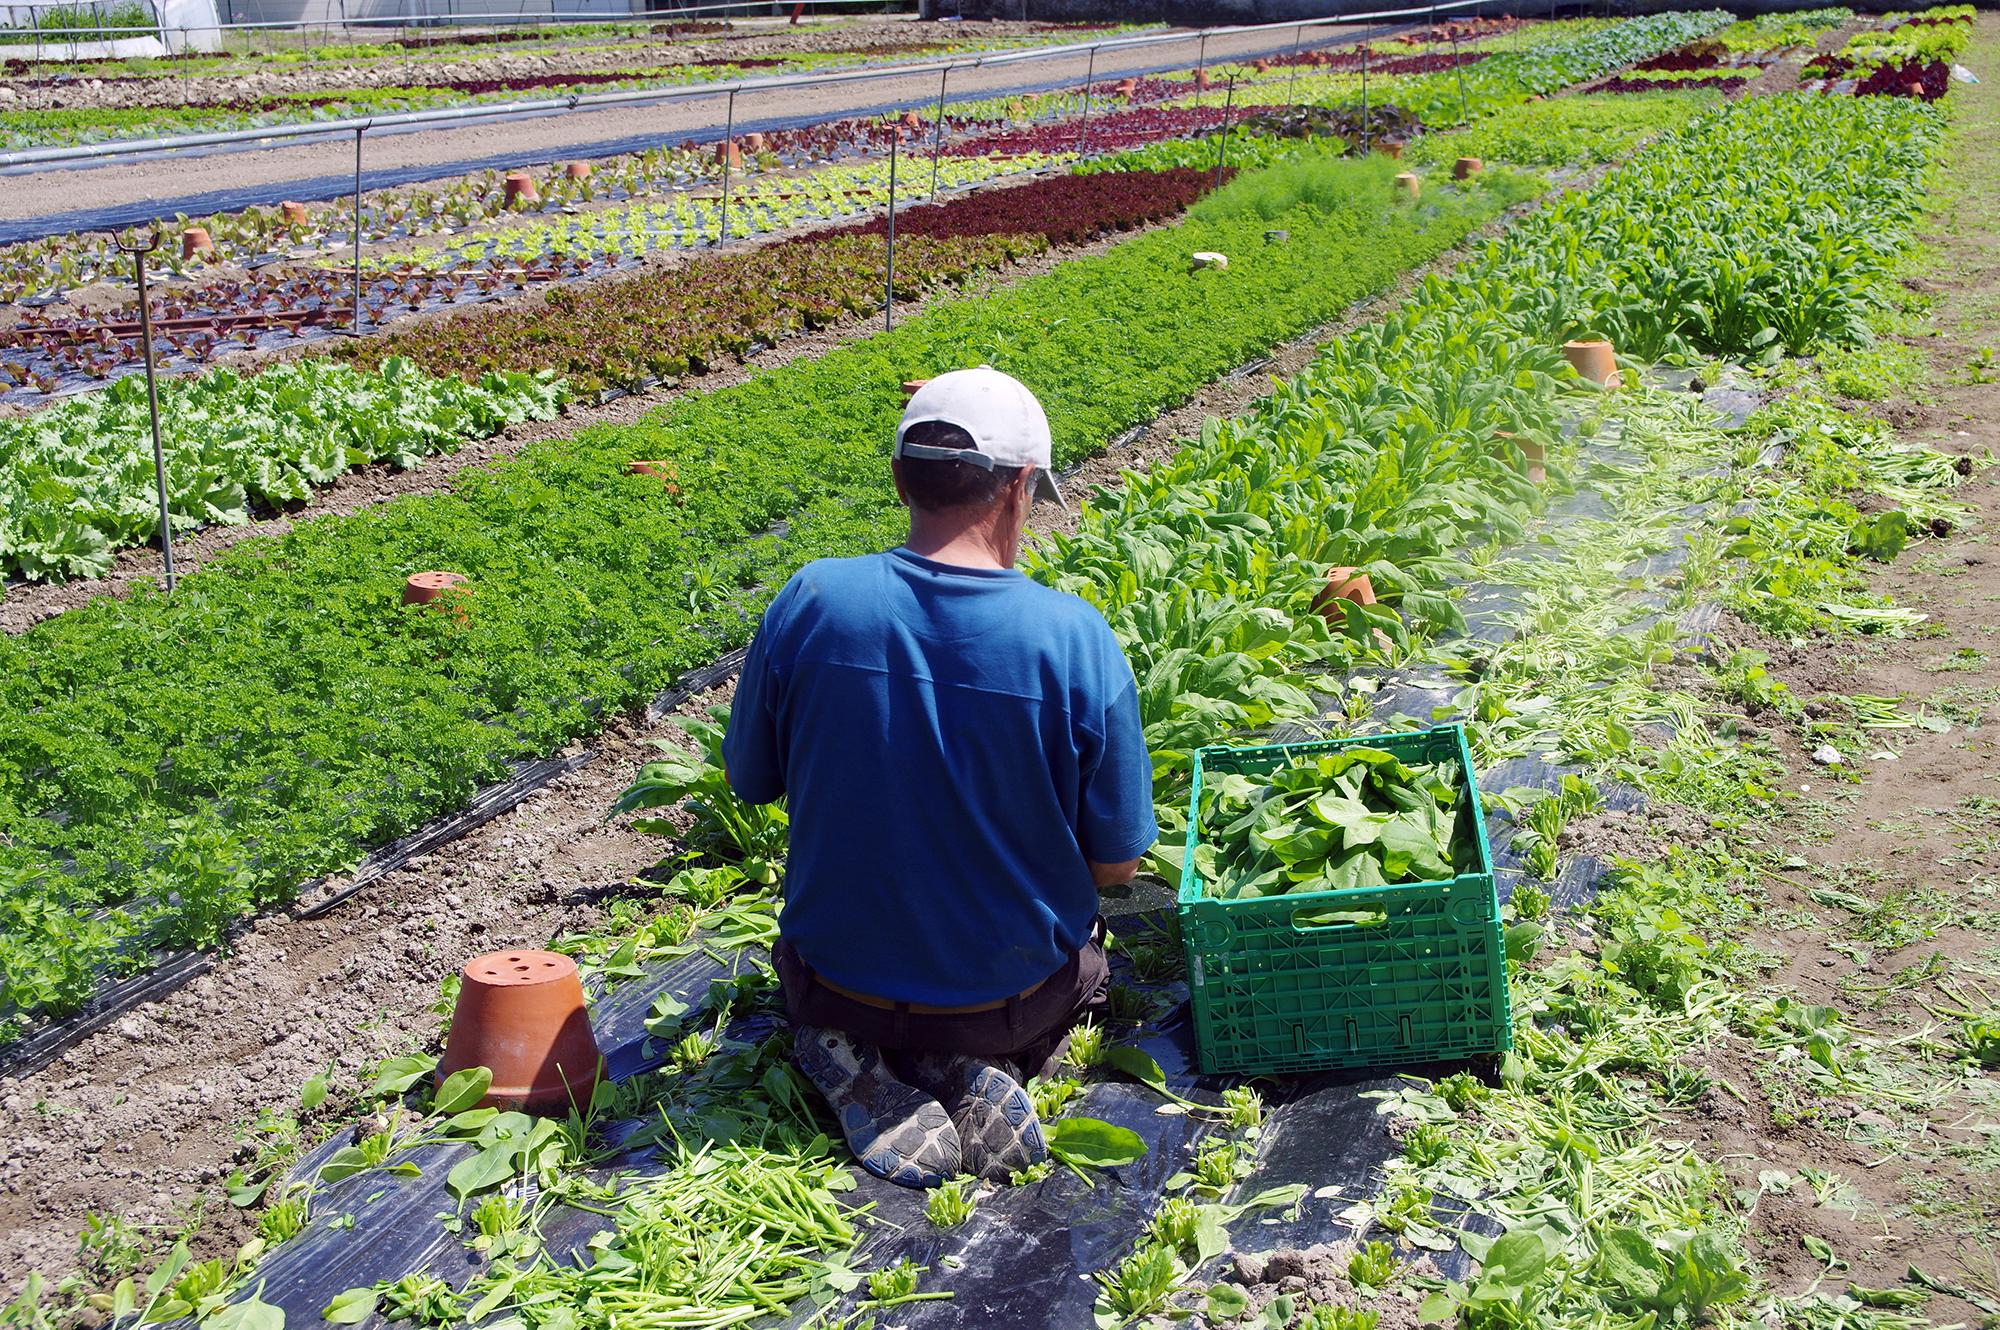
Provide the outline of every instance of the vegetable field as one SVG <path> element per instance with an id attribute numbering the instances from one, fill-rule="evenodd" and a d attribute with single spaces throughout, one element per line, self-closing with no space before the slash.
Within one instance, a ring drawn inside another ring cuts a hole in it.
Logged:
<path id="1" fill-rule="evenodd" d="M 0 1247 L 8 1327 L 399 1325 L 601 1330 L 683 1327 L 1139 1327 L 1915 1330 L 2000 1320 L 1992 1137 L 2000 1130 L 1990 621 L 1994 320 L 1973 238 L 2000 224 L 2000 102 L 1948 70 L 2000 50 L 1992 17 L 1949 9 L 1866 20 L 1845 12 L 1448 25 L 1380 44 L 1103 89 L 1086 146 L 1064 100 L 951 122 L 937 170 L 1025 177 L 927 198 L 884 218 L 863 202 L 875 163 L 771 163 L 730 205 L 817 229 L 711 253 L 694 190 L 647 202 L 652 182 L 714 169 L 713 148 L 636 159 L 604 209 L 367 257 L 377 293 L 575 257 L 538 298 L 387 327 L 298 359 L 167 377 L 161 419 L 175 523 L 259 523 L 357 467 L 402 466 L 531 421 L 532 438 L 426 492 L 268 529 L 164 588 L 92 600 L 0 644 L 0 1022 L 21 1035 L 81 1011 L 106 984 L 189 949 L 217 952 L 218 971 L 0 1087 L 23 1146 L 0 1148 L 0 1213 L 67 1248 Z M 982 362 L 1016 375 L 1046 403 L 1076 516 L 1036 525 L 1020 566 L 1099 609 L 1135 671 L 1161 835 L 1131 896 L 1107 896 L 1114 982 L 1056 1076 L 1030 1085 L 1053 1157 L 1008 1181 L 908 1192 L 862 1174 L 800 1074 L 770 967 L 787 841 L 783 808 L 741 805 L 719 767 L 727 673 L 696 673 L 749 640 L 765 602 L 805 562 L 890 547 L 905 534 L 885 458 L 906 381 Z M 1511 1047 L 1455 1063 L 1249 1079 L 1202 1072 L 1185 910 L 1314 904 L 1295 930 L 1380 928 L 1380 896 L 1492 864 Z M 90 579 L 155 534 L 145 396 L 132 377 L 0 424 L 9 574 Z M 466 954 L 544 945 L 578 960 L 611 1076 L 564 1117 L 478 1109 L 490 1072 L 433 1076 Z M 357 878 L 357 894 L 302 909 L 299 892 L 552 754 L 572 769 L 516 810 Z M 65 1214 L 34 1163 L 60 1157 L 116 1195 L 120 1138 L 206 1170 L 125 1210 Z M 1473 771 L 1386 743 L 1446 721 L 1463 727 Z M 399 602 L 404 578 L 435 569 L 467 579 L 449 614 Z M 1238 772 L 1214 748 L 1352 740 Z M 1616 347 L 1614 379 L 1585 378 L 1570 356 L 1598 340 Z M 760 351 L 826 331 L 844 335 L 763 369 Z"/>

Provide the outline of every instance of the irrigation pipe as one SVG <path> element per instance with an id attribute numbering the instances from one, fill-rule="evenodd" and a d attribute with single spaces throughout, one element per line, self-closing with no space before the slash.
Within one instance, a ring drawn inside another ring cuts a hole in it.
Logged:
<path id="1" fill-rule="evenodd" d="M 1204 51 L 1209 37 L 1264 33 L 1306 27 L 1346 27 L 1362 21 L 1408 17 L 1435 12 L 1436 7 L 1426 6 L 1308 21 L 1220 27 L 1184 32 L 1133 36 L 1022 51 L 828 73 L 760 77 L 724 82 L 417 111 L 375 117 L 292 124 L 148 139 L 24 150 L 0 154 L 0 169 L 35 164 L 81 161 L 196 147 L 340 134 L 376 129 L 446 126 L 505 116 L 557 113 L 709 97 L 744 92 L 784 91 L 977 68 L 994 68 L 1088 55 L 1101 51 L 1137 50 L 1196 41 Z M 1471 7 L 1482 0 L 1447 0 L 1441 8 Z"/>

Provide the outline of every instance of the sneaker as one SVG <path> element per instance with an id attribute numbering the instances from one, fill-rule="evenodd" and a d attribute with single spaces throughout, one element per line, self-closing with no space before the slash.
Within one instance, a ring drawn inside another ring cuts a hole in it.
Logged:
<path id="1" fill-rule="evenodd" d="M 908 1055 L 905 1072 L 911 1082 L 941 1102 L 957 1130 L 963 1170 L 989 1182 L 1004 1183 L 1010 1175 L 1048 1158 L 1048 1148 L 1031 1097 L 1004 1063 L 972 1056 L 930 1052 Z"/>
<path id="2" fill-rule="evenodd" d="M 820 1090 L 834 1110 L 852 1153 L 868 1171 L 891 1182 L 915 1188 L 935 1187 L 959 1173 L 961 1166 L 961 1143 L 953 1121 L 935 1097 L 898 1079 L 884 1062 L 880 1050 L 837 1030 L 801 1025 L 794 1029 L 793 1064 Z"/>

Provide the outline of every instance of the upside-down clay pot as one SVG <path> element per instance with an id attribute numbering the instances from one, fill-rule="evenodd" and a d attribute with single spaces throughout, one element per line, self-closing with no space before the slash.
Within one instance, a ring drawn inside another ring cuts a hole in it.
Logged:
<path id="1" fill-rule="evenodd" d="M 1621 386 L 1612 343 L 1601 340 L 1567 341 L 1563 348 L 1565 358 L 1577 371 L 1580 376 L 1606 388 L 1616 388 Z"/>
<path id="2" fill-rule="evenodd" d="M 1376 144 L 1376 150 L 1383 155 L 1393 159 L 1401 159 L 1404 145 L 1398 142 L 1381 141 Z"/>
<path id="3" fill-rule="evenodd" d="M 1530 483 L 1539 486 L 1546 482 L 1545 449 L 1542 444 L 1523 439 L 1513 433 L 1504 431 L 1494 431 L 1493 438 L 1511 442 L 1521 451 L 1523 458 L 1523 474 Z"/>
<path id="4" fill-rule="evenodd" d="M 506 206 L 512 207 L 518 204 L 535 203 L 540 201 L 540 195 L 532 176 L 527 171 L 516 171 L 508 174 L 504 179 L 504 201 Z"/>
<path id="5" fill-rule="evenodd" d="M 1326 586 L 1314 597 L 1313 609 L 1337 624 L 1344 621 L 1344 617 L 1336 617 L 1334 601 L 1346 600 L 1363 605 L 1377 604 L 1370 577 L 1359 575 L 1354 567 L 1334 567 L 1328 570 Z"/>
<path id="6" fill-rule="evenodd" d="M 902 391 L 907 398 L 913 395 L 931 380 L 928 379 L 904 380 L 902 384 Z"/>
<path id="7" fill-rule="evenodd" d="M 308 220 L 308 209 L 305 203 L 294 201 L 285 201 L 280 204 L 283 219 L 287 224 L 296 225 L 304 225 Z"/>
<path id="8" fill-rule="evenodd" d="M 463 600 L 472 590 L 465 575 L 451 572 L 431 571 L 410 575 L 406 580 L 402 601 L 404 605 L 424 605 L 442 613 L 448 613 L 460 619 L 465 618 L 466 610 Z"/>
<path id="9" fill-rule="evenodd" d="M 1483 160 L 1476 157 L 1461 157 L 1455 160 L 1453 172 L 1454 179 L 1464 180 L 1483 171 Z"/>
<path id="10" fill-rule="evenodd" d="M 657 460 L 635 460 L 627 463 L 628 474 L 657 476 L 667 479 L 674 479 L 678 477 L 673 463 Z"/>
<path id="11" fill-rule="evenodd" d="M 767 147 L 767 138 L 762 132 L 753 132 L 746 135 L 744 139 L 744 145 L 753 153 L 763 153 Z"/>
<path id="12" fill-rule="evenodd" d="M 1416 200 L 1420 195 L 1421 184 L 1419 177 L 1415 173 L 1405 172 L 1395 175 L 1394 182 L 1400 196 L 1406 200 Z"/>
<path id="13" fill-rule="evenodd" d="M 1133 78 L 1125 78 L 1118 81 L 1113 90 L 1113 95 L 1129 101 L 1136 94 L 1137 86 L 1137 80 Z"/>
<path id="14" fill-rule="evenodd" d="M 587 1109 L 603 1063 L 588 1017 L 575 961 L 558 953 L 521 949 L 476 956 L 465 965 L 446 1050 L 435 1071 L 439 1084 L 456 1071 L 484 1066 L 494 1073 L 490 1087 L 478 1106 L 529 1112 L 556 1113 Z"/>
<path id="15" fill-rule="evenodd" d="M 726 164 L 729 169 L 740 169 L 742 165 L 741 149 L 735 140 L 730 140 L 718 145 L 716 152 L 717 162 Z"/>
<path id="16" fill-rule="evenodd" d="M 590 163 L 583 161 L 573 161 L 566 164 L 565 173 L 570 180 L 579 180 L 592 175 L 592 167 Z"/>
<path id="17" fill-rule="evenodd" d="M 190 227 L 185 230 L 183 236 L 183 258 L 190 258 L 199 253 L 214 253 L 214 247 L 210 234 L 204 227 Z"/>
<path id="18" fill-rule="evenodd" d="M 916 110 L 907 110 L 903 116 L 902 123 L 904 127 L 912 129 L 921 129 L 923 124 L 922 118 Z"/>

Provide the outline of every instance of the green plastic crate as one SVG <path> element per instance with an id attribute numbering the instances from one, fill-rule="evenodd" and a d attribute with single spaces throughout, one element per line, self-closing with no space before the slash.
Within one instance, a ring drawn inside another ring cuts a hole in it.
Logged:
<path id="1" fill-rule="evenodd" d="M 1179 901 L 1199 1065 L 1204 1073 L 1260 1074 L 1450 1060 L 1508 1050 L 1513 1043 L 1504 939 L 1481 803 L 1463 729 L 1451 724 L 1426 730 L 1322 742 L 1243 748 L 1210 747 L 1196 751 L 1188 846 Z M 1297 757 L 1363 746 L 1389 751 L 1409 763 L 1455 761 L 1464 773 L 1464 794 L 1458 812 L 1475 833 L 1480 870 L 1445 881 L 1234 900 L 1209 899 L 1193 862 L 1204 778 L 1218 772 L 1261 775 Z M 1299 925 L 1297 915 L 1327 910 L 1383 912 L 1381 923 Z"/>

